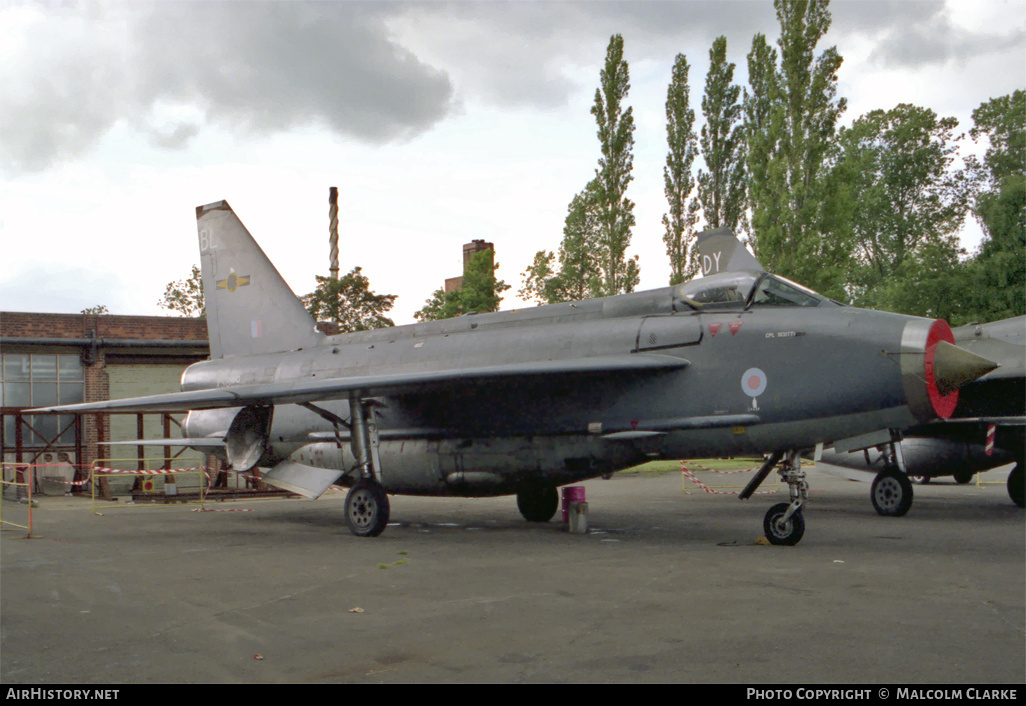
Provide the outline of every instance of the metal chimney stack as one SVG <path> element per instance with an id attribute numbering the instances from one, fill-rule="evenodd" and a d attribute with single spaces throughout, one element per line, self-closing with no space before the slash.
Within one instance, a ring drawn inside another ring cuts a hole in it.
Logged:
<path id="1" fill-rule="evenodd" d="M 329 234 L 330 256 L 330 275 L 333 280 L 338 280 L 339 267 L 338 258 L 339 254 L 338 243 L 338 192 L 337 187 L 330 187 L 329 194 Z"/>

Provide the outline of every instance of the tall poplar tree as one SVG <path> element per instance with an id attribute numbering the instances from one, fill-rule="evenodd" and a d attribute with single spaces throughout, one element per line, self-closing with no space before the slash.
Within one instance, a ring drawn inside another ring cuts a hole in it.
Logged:
<path id="1" fill-rule="evenodd" d="M 569 204 L 558 258 L 552 251 L 539 251 L 524 273 L 525 283 L 519 294 L 540 303 L 551 303 L 632 292 L 640 280 L 637 256 L 628 259 L 626 253 L 635 219 L 633 213 L 634 204 L 624 195 L 632 178 L 634 130 L 632 109 L 621 107 L 630 87 L 628 66 L 623 57 L 623 39 L 619 34 L 611 38 L 591 113 L 596 117 L 601 154 L 594 178 Z"/>
<path id="2" fill-rule="evenodd" d="M 689 65 L 684 54 L 678 54 L 674 64 L 666 102 L 667 134 L 668 152 L 664 169 L 664 190 L 670 210 L 663 217 L 664 233 L 663 238 L 670 261 L 671 271 L 670 285 L 678 284 L 694 277 L 698 270 L 697 252 L 694 246 L 695 226 L 697 219 L 697 200 L 688 201 L 696 184 L 691 172 L 696 150 L 697 137 L 694 128 L 695 111 L 690 107 L 688 77 Z"/>
<path id="3" fill-rule="evenodd" d="M 549 283 L 549 301 L 576 301 L 601 295 L 600 265 L 597 255 L 596 241 L 598 234 L 597 220 L 595 212 L 595 183 L 591 182 L 585 190 L 574 197 L 569 206 L 564 228 L 564 235 L 558 255 L 560 270 L 558 277 Z"/>
<path id="4" fill-rule="evenodd" d="M 623 104 L 630 89 L 629 68 L 623 57 L 623 37 L 618 34 L 612 36 L 608 46 L 605 64 L 600 76 L 600 87 L 596 90 L 594 104 L 591 110 L 596 119 L 601 152 L 595 180 L 596 192 L 595 212 L 598 224 L 598 249 L 602 280 L 602 294 L 607 296 L 633 291 L 640 279 L 637 258 L 627 258 L 626 254 L 635 220 L 633 212 L 634 203 L 626 197 L 626 190 L 632 179 L 634 132 L 635 128 L 631 106 L 624 109 Z"/>
<path id="5" fill-rule="evenodd" d="M 575 195 L 569 206 L 563 232 L 563 238 L 557 255 L 550 251 L 538 251 L 532 263 L 524 273 L 525 282 L 519 293 L 521 297 L 543 304 L 572 301 L 601 296 L 602 286 L 599 258 L 597 218 L 595 212 L 596 185 L 593 180 L 582 192 Z"/>
<path id="6" fill-rule="evenodd" d="M 744 164 L 744 132 L 741 119 L 740 86 L 733 83 L 735 65 L 726 61 L 727 41 L 722 35 L 716 39 L 709 53 L 710 67 L 707 74 L 702 106 L 705 123 L 701 131 L 701 151 L 708 171 L 698 171 L 698 191 L 707 228 L 729 227 L 736 232 L 742 223 L 745 191 Z"/>
<path id="7" fill-rule="evenodd" d="M 761 51 L 758 80 L 770 85 L 768 97 L 753 93 L 757 102 L 769 98 L 769 106 L 760 106 L 766 117 L 765 134 L 754 136 L 748 156 L 752 218 L 756 252 L 767 269 L 788 276 L 832 296 L 843 296 L 844 264 L 847 258 L 846 244 L 823 238 L 820 233 L 826 195 L 825 162 L 831 149 L 838 120 L 847 103 L 837 96 L 837 75 L 842 59 L 834 46 L 815 56 L 816 47 L 832 23 L 827 0 L 775 0 L 774 4 L 782 32 L 778 41 L 780 65 L 771 81 L 764 47 L 752 47 Z M 765 158 L 764 167 L 756 163 Z"/>
<path id="8" fill-rule="evenodd" d="M 768 43 L 765 34 L 756 34 L 753 38 L 752 47 L 747 58 L 750 92 L 745 88 L 743 96 L 743 115 L 745 187 L 746 193 L 744 219 L 750 239 L 754 240 L 753 228 L 754 214 L 758 203 L 761 222 L 778 222 L 781 204 L 769 198 L 770 172 L 770 157 L 776 150 L 779 137 L 773 128 L 783 124 L 782 112 L 782 103 L 779 99 L 779 78 L 777 74 L 777 51 Z"/>

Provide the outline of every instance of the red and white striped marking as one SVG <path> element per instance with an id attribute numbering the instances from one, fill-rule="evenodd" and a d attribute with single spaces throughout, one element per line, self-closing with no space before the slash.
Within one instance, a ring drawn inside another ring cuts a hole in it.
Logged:
<path id="1" fill-rule="evenodd" d="M 194 508 L 191 512 L 252 512 L 253 510 L 249 508 Z"/>
<path id="2" fill-rule="evenodd" d="M 681 461 L 681 468 L 682 475 L 698 487 L 707 493 L 716 494 L 737 495 L 741 491 L 724 491 L 713 489 L 699 480 L 688 468 L 685 461 Z M 728 474 L 749 473 L 758 470 L 758 468 L 753 468 L 730 471 L 722 471 L 706 467 L 692 463 L 693 467 L 722 474 Z M 776 490 L 767 490 L 765 491 L 756 491 L 756 494 L 773 494 Z"/>
<path id="3" fill-rule="evenodd" d="M 99 467 L 94 467 L 92 471 L 104 474 L 118 474 L 141 475 L 166 475 L 191 472 L 194 473 L 205 469 L 202 467 L 198 467 L 178 469 L 167 469 L 137 470 L 115 469 Z"/>

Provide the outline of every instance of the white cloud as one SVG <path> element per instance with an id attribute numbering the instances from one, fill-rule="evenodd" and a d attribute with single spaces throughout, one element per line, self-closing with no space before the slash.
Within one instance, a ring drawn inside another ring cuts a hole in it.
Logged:
<path id="1" fill-rule="evenodd" d="M 204 125 L 222 125 L 236 131 L 263 135 L 309 125 L 323 125 L 338 134 L 378 143 L 414 136 L 446 116 L 452 107 L 452 87 L 445 73 L 422 63 L 412 53 L 391 41 L 381 17 L 370 5 L 343 3 L 166 3 L 59 7 L 33 13 L 5 12 L 5 36 L 17 35 L 0 70 L 0 111 L 6 116 L 0 128 L 4 167 L 13 172 L 38 170 L 82 155 L 122 119 L 153 135 L 159 145 L 180 146 Z M 149 123 L 154 109 L 161 104 L 190 106 L 196 113 L 194 120 L 167 127 Z"/>

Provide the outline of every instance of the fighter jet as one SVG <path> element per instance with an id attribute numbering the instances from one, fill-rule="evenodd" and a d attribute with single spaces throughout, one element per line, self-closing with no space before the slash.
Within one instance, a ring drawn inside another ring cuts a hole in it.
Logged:
<path id="1" fill-rule="evenodd" d="M 266 467 L 266 482 L 315 499 L 334 483 L 349 487 L 344 516 L 354 535 L 378 536 L 390 520 L 388 494 L 451 496 L 514 495 L 526 520 L 548 522 L 558 507 L 557 487 L 612 473 L 655 458 L 674 459 L 773 452 L 759 476 L 763 478 L 777 466 L 791 499 L 769 509 L 762 524 L 771 543 L 793 545 L 802 538 L 808 487 L 800 456 L 803 449 L 880 429 L 901 429 L 950 415 L 961 385 L 990 371 L 995 364 L 956 345 L 946 322 L 843 307 L 800 285 L 760 270 L 746 270 L 705 276 L 685 284 L 624 295 L 331 336 L 324 336 L 226 201 L 196 208 L 211 358 L 185 370 L 180 393 L 47 408 L 38 411 L 189 411 L 182 427 L 188 444 L 220 453 L 234 472 Z"/>

